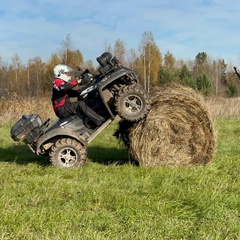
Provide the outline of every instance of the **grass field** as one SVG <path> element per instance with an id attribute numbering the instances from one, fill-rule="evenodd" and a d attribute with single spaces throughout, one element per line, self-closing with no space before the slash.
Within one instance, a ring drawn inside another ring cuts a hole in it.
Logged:
<path id="1" fill-rule="evenodd" d="M 0 207 L 1 211 L 0 226 L 0 239 L 49 239 L 54 240 L 59 239 L 92 239 L 96 240 L 111 239 L 168 239 L 196 239 L 200 240 L 213 239 L 240 239 L 240 183 L 239 179 L 240 171 L 240 120 L 216 120 L 217 136 L 217 152 L 214 158 L 207 166 L 193 167 L 157 167 L 151 168 L 134 166 L 128 163 L 122 164 L 127 157 L 126 150 L 121 149 L 112 134 L 117 124 L 110 125 L 108 129 L 92 142 L 88 149 L 88 162 L 82 169 L 63 170 L 50 167 L 47 159 L 34 155 L 25 145 L 11 141 L 9 133 L 11 124 L 3 124 L 0 128 Z"/>

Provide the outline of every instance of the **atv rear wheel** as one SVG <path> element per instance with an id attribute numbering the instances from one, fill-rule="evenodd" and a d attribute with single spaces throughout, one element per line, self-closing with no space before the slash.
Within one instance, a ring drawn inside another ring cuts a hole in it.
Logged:
<path id="1" fill-rule="evenodd" d="M 122 119 L 132 122 L 136 122 L 142 120 L 148 113 L 151 107 L 151 103 L 150 98 L 146 91 L 143 88 L 143 87 L 137 84 L 133 84 L 124 87 L 120 89 L 115 99 L 115 109 L 118 114 Z"/>
<path id="2" fill-rule="evenodd" d="M 70 138 L 63 138 L 59 140 L 51 147 L 49 154 L 51 164 L 55 167 L 60 168 L 77 168 L 81 167 L 85 164 L 87 156 L 87 152 L 85 147 L 75 140 Z"/>

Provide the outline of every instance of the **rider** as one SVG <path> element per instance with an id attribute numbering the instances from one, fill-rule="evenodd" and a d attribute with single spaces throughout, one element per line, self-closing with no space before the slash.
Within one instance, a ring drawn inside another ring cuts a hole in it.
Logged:
<path id="1" fill-rule="evenodd" d="M 52 95 L 52 102 L 55 113 L 59 118 L 63 118 L 72 115 L 77 115 L 82 110 L 88 118 L 98 126 L 104 122 L 104 118 L 99 115 L 89 107 L 84 101 L 80 101 L 72 102 L 70 101 L 70 97 L 77 96 L 78 91 L 73 89 L 76 85 L 83 83 L 81 79 L 71 81 L 71 74 L 73 69 L 66 65 L 60 64 L 55 66 L 53 70 L 54 75 L 55 79 L 53 82 Z"/>

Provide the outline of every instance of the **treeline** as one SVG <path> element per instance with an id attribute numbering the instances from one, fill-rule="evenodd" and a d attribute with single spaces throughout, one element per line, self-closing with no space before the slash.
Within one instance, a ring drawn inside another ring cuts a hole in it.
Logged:
<path id="1" fill-rule="evenodd" d="M 133 49 L 127 50 L 123 41 L 119 39 L 112 45 L 107 45 L 103 51 L 109 51 L 114 55 L 125 65 L 133 69 L 137 74 L 144 87 L 150 92 L 153 86 L 160 86 L 166 83 L 179 83 L 183 85 L 191 87 L 203 94 L 207 96 L 214 96 L 235 97 L 239 95 L 239 85 L 237 77 L 233 72 L 233 66 L 228 66 L 223 59 L 219 59 L 215 60 L 210 58 L 205 52 L 199 52 L 196 56 L 194 60 L 177 60 L 172 53 L 168 52 L 163 55 L 157 45 L 151 32 L 145 32 L 142 37 L 137 50 Z M 51 94 L 51 89 L 53 78 L 53 69 L 55 65 L 62 63 L 72 67 L 79 66 L 83 69 L 87 68 L 94 73 L 97 73 L 97 67 L 94 67 L 92 60 L 85 61 L 81 51 L 73 49 L 70 35 L 68 34 L 62 43 L 61 50 L 57 53 L 53 53 L 48 61 L 44 62 L 39 56 L 29 60 L 27 64 L 23 64 L 20 58 L 17 54 L 12 57 L 10 64 L 5 62 L 0 56 L 0 92 L 1 100 L 9 99 L 17 97 L 33 97 L 47 95 Z"/>

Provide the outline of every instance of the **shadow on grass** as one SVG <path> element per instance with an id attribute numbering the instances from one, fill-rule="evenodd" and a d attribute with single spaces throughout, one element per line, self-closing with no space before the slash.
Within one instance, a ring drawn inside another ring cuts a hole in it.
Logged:
<path id="1" fill-rule="evenodd" d="M 46 166 L 50 165 L 49 161 L 47 157 L 39 156 L 35 154 L 25 145 L 14 145 L 14 146 L 7 148 L 0 148 L 0 162 L 14 162 L 17 164 L 21 165 L 25 165 L 31 163 L 36 163 L 41 166 Z"/>
<path id="2" fill-rule="evenodd" d="M 14 145 L 14 146 L 7 148 L 0 148 L 0 162 L 14 162 L 21 165 L 25 165 L 31 163 L 35 163 L 41 166 L 49 166 L 50 164 L 48 157 L 45 157 L 34 154 L 26 145 Z M 105 165 L 119 165 L 128 164 L 139 165 L 135 162 L 131 162 L 128 158 L 127 149 L 107 148 L 93 146 L 89 146 L 88 148 L 88 152 L 87 156 L 90 161 L 93 162 Z"/>
<path id="3" fill-rule="evenodd" d="M 128 159 L 128 156 L 127 149 L 107 148 L 93 146 L 89 146 L 91 147 L 88 147 L 88 158 L 93 162 L 95 162 L 106 165 L 113 165 L 111 164 L 117 165 L 121 165 L 130 163 L 131 164 L 137 165 L 136 163 L 132 162 Z"/>

